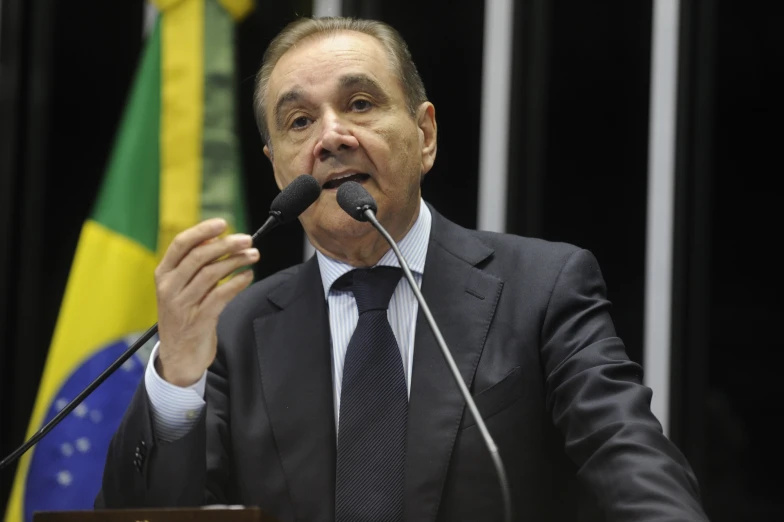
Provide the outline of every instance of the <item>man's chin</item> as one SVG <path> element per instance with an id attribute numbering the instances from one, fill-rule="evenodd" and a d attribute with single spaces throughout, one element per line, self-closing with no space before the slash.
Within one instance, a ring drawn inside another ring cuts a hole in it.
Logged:
<path id="1" fill-rule="evenodd" d="M 344 248 L 350 248 L 352 243 L 356 242 L 360 242 L 371 234 L 378 234 L 370 223 L 357 221 L 341 210 L 339 213 L 333 213 L 325 219 L 320 220 L 320 222 L 313 227 L 309 227 L 308 233 L 311 239 L 324 246 L 340 244 Z"/>
<path id="2" fill-rule="evenodd" d="M 370 223 L 357 221 L 343 211 L 342 215 L 336 217 L 326 224 L 325 231 L 335 240 L 352 240 L 364 237 L 371 233 L 377 233 Z"/>

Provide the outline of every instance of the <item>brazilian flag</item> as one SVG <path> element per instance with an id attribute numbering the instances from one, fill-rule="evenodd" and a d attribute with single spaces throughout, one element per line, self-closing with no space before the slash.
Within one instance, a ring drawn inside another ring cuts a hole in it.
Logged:
<path id="1" fill-rule="evenodd" d="M 99 195 L 90 218 L 83 225 L 27 434 L 34 434 L 157 320 L 154 270 L 174 235 L 204 219 L 220 216 L 228 221 L 231 229 L 245 231 L 240 200 L 239 148 L 235 127 L 234 25 L 252 9 L 253 0 L 156 0 L 159 13 L 154 30 L 148 38 L 120 126 Z M 34 511 L 91 509 L 100 484 L 108 444 L 143 374 L 150 346 L 129 360 L 20 461 L 5 518 L 6 522 L 31 521 Z"/>

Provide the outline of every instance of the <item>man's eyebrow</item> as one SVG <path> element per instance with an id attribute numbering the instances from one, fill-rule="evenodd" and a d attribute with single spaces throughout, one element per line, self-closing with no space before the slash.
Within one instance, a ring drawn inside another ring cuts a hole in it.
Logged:
<path id="1" fill-rule="evenodd" d="M 276 102 L 274 112 L 274 118 L 278 129 L 282 129 L 286 123 L 283 120 L 283 109 L 286 105 L 296 103 L 300 101 L 304 98 L 304 94 L 301 88 L 295 87 L 280 96 Z"/>
<path id="2" fill-rule="evenodd" d="M 359 89 L 364 90 L 376 97 L 378 102 L 382 104 L 388 103 L 389 97 L 383 88 L 378 82 L 366 75 L 362 74 L 342 75 L 338 81 L 340 90 Z M 303 90 L 299 87 L 295 87 L 280 95 L 276 101 L 273 115 L 278 129 L 282 129 L 285 125 L 283 111 L 286 105 L 301 102 L 305 97 Z"/>
<path id="3" fill-rule="evenodd" d="M 354 89 L 359 89 L 367 91 L 376 97 L 380 103 L 387 103 L 389 98 L 382 86 L 375 80 L 363 74 L 355 74 L 353 75 L 344 75 L 339 78 L 339 85 L 341 90 Z"/>

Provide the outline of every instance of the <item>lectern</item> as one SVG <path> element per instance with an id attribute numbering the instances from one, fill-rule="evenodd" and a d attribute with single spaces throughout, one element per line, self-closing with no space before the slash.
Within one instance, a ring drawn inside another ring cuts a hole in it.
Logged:
<path id="1" fill-rule="evenodd" d="M 162 509 L 114 510 L 39 512 L 33 514 L 33 522 L 277 522 L 277 520 L 265 514 L 257 508 L 208 508 L 166 508 Z"/>

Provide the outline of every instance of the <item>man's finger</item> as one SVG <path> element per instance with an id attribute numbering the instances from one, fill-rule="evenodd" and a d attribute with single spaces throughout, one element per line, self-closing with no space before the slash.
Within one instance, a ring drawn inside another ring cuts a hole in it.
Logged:
<path id="1" fill-rule="evenodd" d="M 207 295 L 202 302 L 201 309 L 211 316 L 218 316 L 229 302 L 252 282 L 253 278 L 253 271 L 249 269 L 238 274 L 222 285 L 214 287 Z"/>
<path id="2" fill-rule="evenodd" d="M 220 218 L 214 218 L 202 222 L 178 234 L 169 246 L 158 268 L 158 273 L 166 273 L 176 268 L 194 247 L 219 235 L 226 230 L 227 225 L 226 221 Z"/>
<path id="3" fill-rule="evenodd" d="M 187 305 L 200 303 L 209 292 L 222 280 L 235 271 L 256 262 L 259 258 L 259 253 L 257 249 L 253 248 L 249 248 L 233 254 L 226 258 L 201 267 L 191 280 L 182 289 L 178 298 L 178 302 Z"/>
<path id="4" fill-rule="evenodd" d="M 169 291 L 177 293 L 189 285 L 193 278 L 208 267 L 221 261 L 225 256 L 229 256 L 251 247 L 252 243 L 251 236 L 244 234 L 235 234 L 203 244 L 195 248 L 188 253 L 175 270 L 169 273 L 167 284 Z M 216 270 L 212 267 L 208 272 Z"/>

